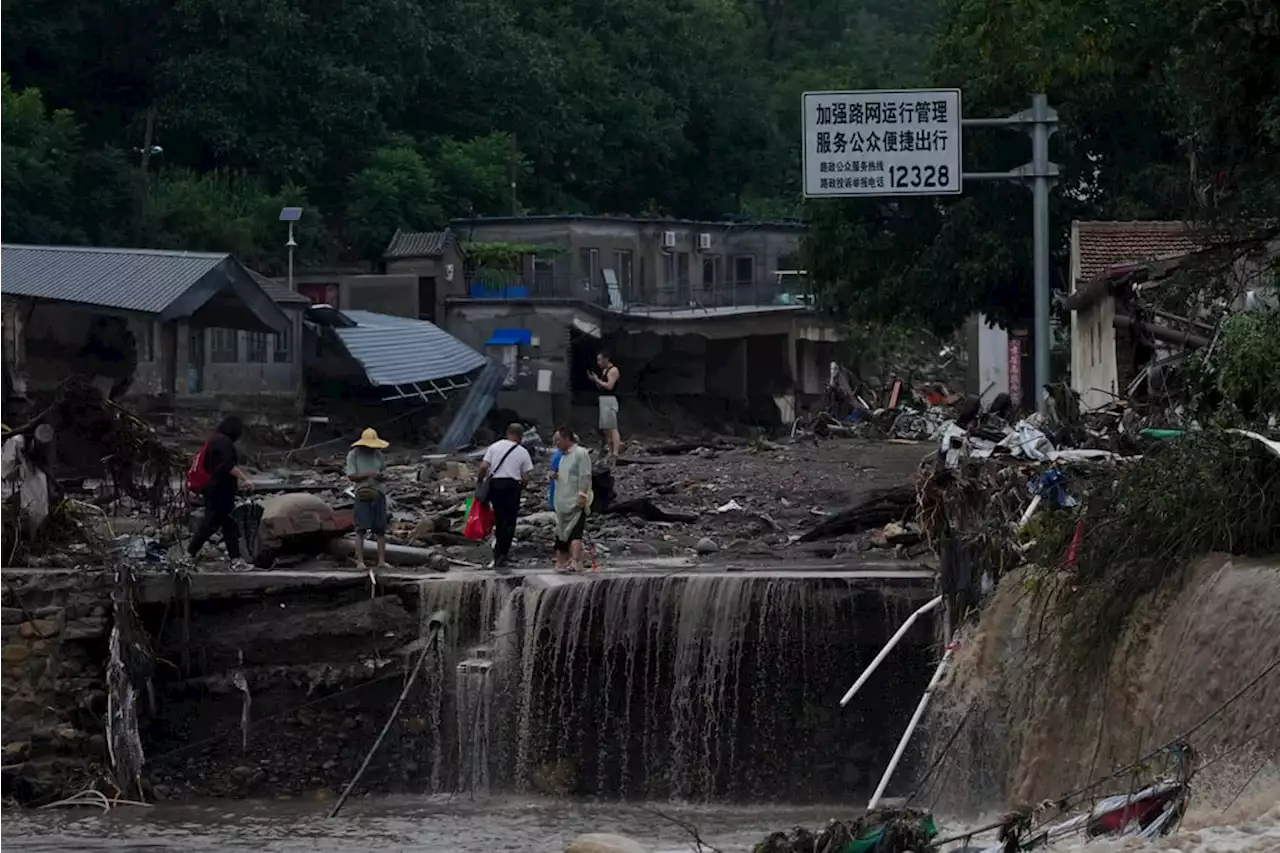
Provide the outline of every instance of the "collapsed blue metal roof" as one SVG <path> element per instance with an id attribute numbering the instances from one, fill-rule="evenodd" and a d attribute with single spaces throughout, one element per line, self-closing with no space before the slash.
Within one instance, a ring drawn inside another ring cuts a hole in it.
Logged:
<path id="1" fill-rule="evenodd" d="M 332 331 L 351 355 L 363 368 L 371 384 L 375 386 L 409 385 L 465 375 L 487 363 L 488 359 L 451 335 L 429 322 L 359 310 L 343 310 L 342 314 L 357 324 L 350 327 L 333 327 Z"/>

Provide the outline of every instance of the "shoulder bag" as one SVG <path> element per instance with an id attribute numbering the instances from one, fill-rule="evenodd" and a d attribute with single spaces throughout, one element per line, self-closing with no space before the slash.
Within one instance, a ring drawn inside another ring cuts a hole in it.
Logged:
<path id="1" fill-rule="evenodd" d="M 498 464 L 490 471 L 486 475 L 477 485 L 475 493 L 475 500 L 482 505 L 488 506 L 490 502 L 490 493 L 491 481 L 495 472 L 500 469 L 512 452 L 520 446 L 520 444 L 514 444 L 501 458 Z"/>

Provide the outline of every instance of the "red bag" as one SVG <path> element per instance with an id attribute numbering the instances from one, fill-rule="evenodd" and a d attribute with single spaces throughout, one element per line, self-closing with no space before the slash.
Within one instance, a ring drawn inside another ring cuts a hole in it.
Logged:
<path id="1" fill-rule="evenodd" d="M 495 514 L 491 508 L 473 499 L 469 499 L 471 504 L 463 530 L 463 535 L 467 538 L 474 541 L 480 541 L 488 537 L 495 525 Z"/>
<path id="2" fill-rule="evenodd" d="M 205 454 L 208 446 L 207 440 L 195 455 L 187 471 L 186 484 L 188 491 L 195 493 L 201 492 L 209 483 L 211 479 L 210 475 L 204 467 Z"/>

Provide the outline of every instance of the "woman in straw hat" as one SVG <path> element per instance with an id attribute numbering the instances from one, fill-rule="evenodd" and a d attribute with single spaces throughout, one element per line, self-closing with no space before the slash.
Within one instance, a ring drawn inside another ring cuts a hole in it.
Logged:
<path id="1" fill-rule="evenodd" d="M 390 445 L 387 441 L 380 439 L 375 429 L 368 428 L 363 431 L 360 439 L 353 443 L 346 459 L 345 474 L 355 485 L 355 498 L 354 517 L 357 536 L 355 553 L 357 568 L 365 569 L 364 550 L 364 538 L 371 533 L 376 538 L 378 568 L 387 568 L 385 557 L 387 522 L 387 500 L 382 480 L 386 469 L 386 461 L 382 450 Z"/>

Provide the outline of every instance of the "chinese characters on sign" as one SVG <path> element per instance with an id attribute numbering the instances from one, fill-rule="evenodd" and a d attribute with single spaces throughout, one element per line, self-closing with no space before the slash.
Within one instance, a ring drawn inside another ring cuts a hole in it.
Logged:
<path id="1" fill-rule="evenodd" d="M 1022 359 L 1022 341 L 1014 337 L 1010 337 L 1007 344 L 1008 358 L 1008 378 L 1009 394 L 1015 409 L 1022 405 L 1022 379 L 1021 375 Z"/>
<path id="2" fill-rule="evenodd" d="M 962 189 L 961 158 L 961 99 L 959 89 L 936 90 L 813 92 L 803 94 L 805 196 L 818 197 L 959 194 Z"/>

